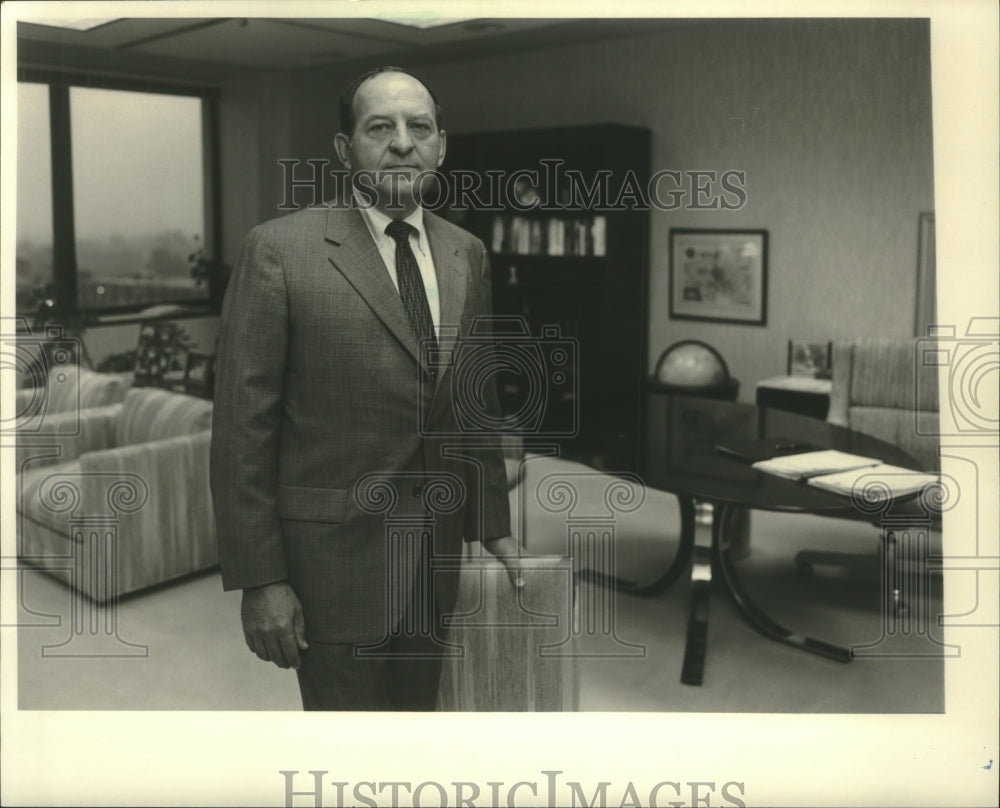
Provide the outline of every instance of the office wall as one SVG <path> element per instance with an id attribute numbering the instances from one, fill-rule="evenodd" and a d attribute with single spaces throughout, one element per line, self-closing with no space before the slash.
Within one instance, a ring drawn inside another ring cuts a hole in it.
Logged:
<path id="1" fill-rule="evenodd" d="M 745 170 L 748 203 L 739 211 L 653 210 L 650 247 L 649 350 L 651 366 L 662 349 L 679 338 L 702 338 L 719 348 L 742 383 L 741 399 L 752 400 L 754 381 L 785 371 L 786 339 L 838 339 L 870 334 L 909 336 L 913 330 L 918 213 L 933 208 L 929 26 L 922 20 L 776 20 L 768 21 L 679 21 L 665 27 L 661 21 L 645 36 L 418 67 L 446 106 L 446 129 L 454 133 L 608 122 L 647 126 L 653 133 L 653 169 Z M 668 231 L 670 227 L 763 228 L 770 232 L 768 323 L 763 327 L 671 320 L 668 315 Z M 331 157 L 331 134 L 337 130 L 336 97 L 357 71 L 318 69 L 292 74 L 289 100 L 291 157 Z"/>
<path id="2" fill-rule="evenodd" d="M 280 215 L 276 207 L 280 203 L 282 186 L 277 160 L 289 154 L 293 114 L 289 106 L 289 75 L 285 73 L 254 71 L 229 81 L 222 85 L 220 105 L 221 176 L 223 192 L 223 253 L 230 264 L 236 260 L 243 239 L 249 229 L 259 222 Z"/>

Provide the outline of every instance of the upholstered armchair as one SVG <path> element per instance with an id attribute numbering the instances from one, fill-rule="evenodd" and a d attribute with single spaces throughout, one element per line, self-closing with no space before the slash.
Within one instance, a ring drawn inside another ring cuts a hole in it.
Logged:
<path id="1" fill-rule="evenodd" d="M 864 338 L 834 344 L 831 402 L 827 421 L 861 431 L 894 444 L 912 456 L 925 471 L 940 471 L 938 430 L 939 418 L 937 367 L 919 362 L 914 339 Z M 885 555 L 883 576 L 887 578 L 886 603 L 897 611 L 905 610 L 904 591 L 923 585 L 927 549 L 923 542 L 932 530 L 940 530 L 940 512 L 933 508 L 933 497 L 922 496 L 891 505 L 870 517 L 879 525 Z M 801 574 L 811 574 L 815 565 L 836 565 L 856 569 L 873 566 L 874 558 L 861 557 L 834 551 L 807 550 L 797 553 L 795 560 Z M 921 544 L 915 549 L 900 551 L 898 537 L 921 536 Z M 907 563 L 911 570 L 902 569 Z"/>
<path id="2" fill-rule="evenodd" d="M 206 400 L 153 388 L 132 388 L 118 404 L 47 416 L 47 432 L 18 441 L 18 499 L 19 555 L 27 563 L 42 569 L 98 602 L 217 565 L 214 517 L 208 481 L 209 450 L 212 404 Z M 60 418 L 65 422 L 64 434 L 59 434 Z"/>
<path id="3" fill-rule="evenodd" d="M 898 446 L 916 459 L 924 470 L 933 471 L 940 469 L 938 430 L 939 415 L 937 366 L 926 366 L 917 362 L 914 339 L 866 338 L 848 342 L 839 342 L 834 344 L 831 401 L 827 420 L 832 423 L 867 433 Z"/>

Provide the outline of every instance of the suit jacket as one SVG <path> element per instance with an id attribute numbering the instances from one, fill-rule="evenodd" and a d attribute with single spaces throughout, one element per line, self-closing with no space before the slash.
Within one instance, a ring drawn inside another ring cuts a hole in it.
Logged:
<path id="1" fill-rule="evenodd" d="M 503 460 L 499 448 L 484 448 L 460 434 L 462 398 L 450 358 L 433 376 L 410 328 L 403 305 L 359 211 L 350 208 L 308 209 L 256 226 L 247 238 L 225 295 L 217 360 L 211 460 L 211 484 L 216 513 L 223 584 L 226 589 L 246 588 L 288 579 L 303 605 L 308 639 L 323 642 L 377 641 L 399 620 L 398 597 L 389 597 L 401 578 L 408 592 L 412 587 L 413 565 L 402 571 L 397 551 L 431 511 L 434 555 L 460 557 L 464 540 L 484 540 L 509 534 L 509 512 Z M 489 259 L 481 240 L 425 210 L 425 225 L 439 285 L 442 326 L 456 327 L 455 335 L 440 339 L 441 355 L 453 358 L 453 348 L 469 337 L 473 317 L 490 313 Z M 455 576 L 433 575 L 438 608 L 449 609 L 454 599 Z M 492 377 L 483 390 L 489 409 L 498 411 Z"/>

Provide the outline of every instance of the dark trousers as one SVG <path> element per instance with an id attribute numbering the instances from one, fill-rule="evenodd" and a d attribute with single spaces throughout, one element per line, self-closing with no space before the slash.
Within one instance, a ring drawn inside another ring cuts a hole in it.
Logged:
<path id="1" fill-rule="evenodd" d="M 402 579 L 412 583 L 405 593 L 399 592 L 400 602 L 405 603 L 397 628 L 384 641 L 363 645 L 310 642 L 310 647 L 300 654 L 301 664 L 297 674 L 304 710 L 435 711 L 444 655 L 449 651 L 438 638 L 442 615 L 453 610 L 456 578 L 455 573 L 432 573 L 426 534 L 420 547 L 403 554 L 402 574 L 390 575 L 390 589 Z M 411 563 L 417 565 L 417 572 L 411 578 L 405 572 Z"/>
<path id="2" fill-rule="evenodd" d="M 431 711 L 435 709 L 442 666 L 443 647 L 427 636 L 401 635 L 392 637 L 386 645 L 374 649 L 370 646 L 362 654 L 362 647 L 351 644 L 332 644 L 310 643 L 310 647 L 301 654 L 301 664 L 297 674 L 304 710 Z M 411 655 L 424 655 L 426 658 L 407 658 Z M 370 656 L 371 650 L 375 650 L 378 656 Z"/>

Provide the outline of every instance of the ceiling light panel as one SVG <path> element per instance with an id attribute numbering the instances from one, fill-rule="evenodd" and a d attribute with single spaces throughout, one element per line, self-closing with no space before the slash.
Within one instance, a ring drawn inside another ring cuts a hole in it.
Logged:
<path id="1" fill-rule="evenodd" d="M 112 22 L 118 18 L 68 18 L 44 17 L 41 19 L 37 20 L 37 24 L 81 32 L 85 32 Z"/>
<path id="2" fill-rule="evenodd" d="M 224 20 L 217 25 L 137 45 L 131 51 L 185 59 L 200 59 L 258 68 L 287 69 L 307 66 L 316 63 L 316 54 L 329 54 L 330 58 L 352 58 L 394 51 L 399 48 L 399 44 L 355 37 L 332 30 L 283 24 L 279 21 L 257 18 Z"/>
<path id="3" fill-rule="evenodd" d="M 112 48 L 125 46 L 132 42 L 178 30 L 182 30 L 203 20 L 188 18 L 120 18 L 101 26 L 85 31 L 72 30 L 25 22 L 18 22 L 18 38 L 101 48 Z"/>

